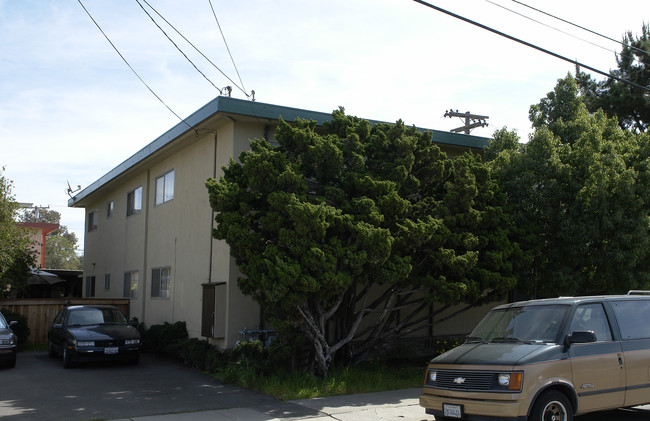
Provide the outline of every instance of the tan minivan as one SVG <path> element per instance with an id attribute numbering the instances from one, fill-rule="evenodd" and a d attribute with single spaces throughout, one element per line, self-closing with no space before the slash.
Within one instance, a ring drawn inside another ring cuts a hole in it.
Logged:
<path id="1" fill-rule="evenodd" d="M 420 405 L 439 420 L 493 420 L 569 421 L 576 415 L 597 411 L 650 403 L 650 296 L 629 294 L 620 296 L 577 297 L 537 300 L 501 305 L 490 311 L 461 345 L 433 359 L 429 364 Z"/>

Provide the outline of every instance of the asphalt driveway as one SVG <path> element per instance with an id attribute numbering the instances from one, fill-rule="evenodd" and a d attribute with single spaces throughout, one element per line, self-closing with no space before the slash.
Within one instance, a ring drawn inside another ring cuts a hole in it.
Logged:
<path id="1" fill-rule="evenodd" d="M 15 369 L 0 368 L 0 418 L 4 421 L 33 420 L 80 420 L 113 419 L 229 408 L 274 405 L 289 405 L 269 396 L 228 385 L 221 384 L 215 380 L 179 363 L 150 354 L 143 354 L 138 365 L 130 365 L 118 363 L 80 365 L 72 369 L 64 369 L 60 359 L 50 359 L 46 352 L 20 352 Z"/>

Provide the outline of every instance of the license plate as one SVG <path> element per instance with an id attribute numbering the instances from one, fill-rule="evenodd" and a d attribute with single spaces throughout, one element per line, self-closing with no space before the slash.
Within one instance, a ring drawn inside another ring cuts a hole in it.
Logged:
<path id="1" fill-rule="evenodd" d="M 118 347 L 107 347 L 105 348 L 104 349 L 104 353 L 107 354 L 117 354 L 119 349 Z"/>
<path id="2" fill-rule="evenodd" d="M 446 417 L 455 418 L 459 418 L 459 420 L 462 416 L 462 405 L 443 404 L 443 415 Z"/>

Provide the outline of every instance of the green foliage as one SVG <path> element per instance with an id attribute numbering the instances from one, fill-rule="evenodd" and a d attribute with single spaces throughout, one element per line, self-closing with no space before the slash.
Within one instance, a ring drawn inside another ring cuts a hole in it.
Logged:
<path id="1" fill-rule="evenodd" d="M 23 315 L 9 310 L 5 308 L 1 308 L 0 311 L 5 318 L 8 324 L 12 321 L 16 321 L 19 323 L 11 328 L 18 338 L 17 345 L 19 349 L 24 349 L 27 343 L 28 338 L 30 334 L 30 330 L 28 326 L 28 319 Z"/>
<path id="2" fill-rule="evenodd" d="M 650 153 L 647 134 L 636 134 L 620 129 L 615 119 L 607 118 L 602 111 L 590 115 L 580 96 L 577 83 L 570 75 L 559 81 L 554 91 L 531 109 L 531 119 L 536 130 L 529 141 L 518 150 L 505 149 L 491 162 L 508 198 L 510 209 L 517 227 L 517 241 L 525 251 L 527 265 L 522 267 L 520 288 L 531 295 L 539 297 L 582 294 L 618 293 L 650 287 L 650 231 L 649 218 L 650 200 L 649 175 Z M 497 133 L 495 138 L 505 135 Z"/>
<path id="3" fill-rule="evenodd" d="M 4 176 L 4 166 L 0 172 L 0 298 L 5 298 L 21 296 L 26 287 L 26 282 L 31 267 L 34 267 L 34 253 L 29 249 L 30 243 L 27 233 L 16 225 L 17 210 L 19 206 L 12 193 L 13 183 Z"/>
<path id="4" fill-rule="evenodd" d="M 172 324 L 166 322 L 161 325 L 154 325 L 149 328 L 143 338 L 144 349 L 164 353 L 173 354 L 178 343 L 188 338 L 188 335 L 185 321 L 180 321 Z"/>
<path id="5" fill-rule="evenodd" d="M 576 71 L 576 77 L 586 105 L 590 112 L 595 112 L 601 108 L 609 117 L 617 117 L 620 125 L 624 129 L 640 132 L 647 131 L 650 124 L 650 96 L 647 91 L 610 78 L 600 81 L 593 80 L 589 74 L 581 72 L 579 67 Z M 637 85 L 650 88 L 650 24 L 644 23 L 642 27 L 641 35 L 636 38 L 630 30 L 623 36 L 623 46 L 621 52 L 616 55 L 617 69 L 610 71 L 611 74 L 625 80 L 631 81 Z"/>
<path id="6" fill-rule="evenodd" d="M 410 291 L 420 290 L 419 300 L 435 300 L 447 303 L 476 302 L 489 296 L 502 295 L 515 286 L 512 265 L 519 251 L 509 240 L 509 219 L 500 206 L 501 194 L 486 165 L 479 156 L 468 153 L 454 159 L 448 158 L 431 139 L 431 134 L 407 127 L 400 121 L 395 124 L 374 124 L 345 114 L 340 108 L 333 112 L 332 120 L 317 129 L 312 121 L 297 121 L 294 126 L 282 121 L 274 134 L 280 146 L 275 147 L 263 140 L 251 140 L 251 150 L 241 153 L 238 163 L 232 160 L 219 180 L 211 179 L 206 182 L 217 223 L 213 236 L 227 242 L 243 276 L 238 280 L 241 290 L 262 304 L 268 317 L 294 323 L 312 340 L 323 372 L 336 351 L 354 338 L 361 318 L 379 308 L 392 315 L 364 341 L 367 345 L 403 331 L 404 313 L 401 320 L 391 306 L 402 305 L 411 297 L 412 308 L 417 310 L 417 300 Z M 384 302 L 367 299 L 371 287 L 385 288 Z M 328 318 L 340 317 L 338 333 L 328 332 Z"/>

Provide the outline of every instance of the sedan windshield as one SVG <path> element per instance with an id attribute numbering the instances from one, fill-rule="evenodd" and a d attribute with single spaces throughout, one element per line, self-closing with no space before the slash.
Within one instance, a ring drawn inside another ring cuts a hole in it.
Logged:
<path id="1" fill-rule="evenodd" d="M 541 305 L 537 306 L 527 306 L 496 309 L 488 313 L 466 340 L 467 343 L 483 342 L 487 343 L 491 342 L 514 343 L 518 342 L 527 343 L 556 343 L 562 323 L 570 306 L 564 305 Z"/>
<path id="2" fill-rule="evenodd" d="M 125 324 L 127 323 L 126 319 L 118 309 L 112 308 L 79 308 L 74 310 L 70 311 L 67 321 L 67 326 L 79 326 L 103 324 Z"/>

